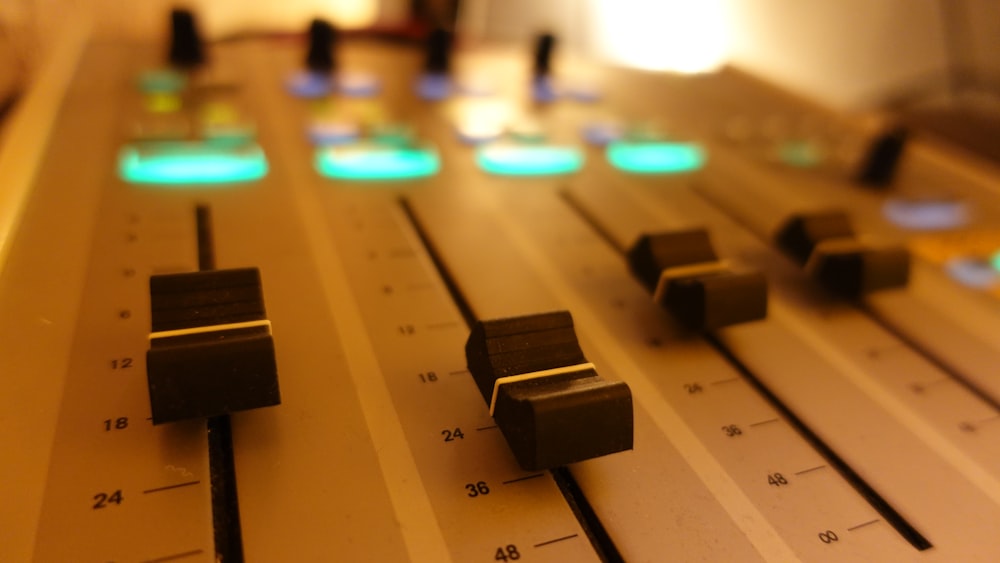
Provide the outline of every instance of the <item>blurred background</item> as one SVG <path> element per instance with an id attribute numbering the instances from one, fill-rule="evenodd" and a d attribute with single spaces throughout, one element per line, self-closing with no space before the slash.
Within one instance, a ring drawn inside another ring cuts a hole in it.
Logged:
<path id="1" fill-rule="evenodd" d="M 389 0 L 191 0 L 182 4 L 199 12 L 203 32 L 214 39 L 252 31 L 300 31 L 310 18 L 321 15 L 346 28 L 406 26 L 418 22 L 453 20 L 465 41 L 525 41 L 540 29 L 554 30 L 560 37 L 560 47 L 600 60 L 655 70 L 706 72 L 726 63 L 738 66 L 840 111 L 903 106 L 943 100 L 987 107 L 994 103 L 1000 69 L 1000 3 L 995 0 Z M 64 27 L 90 18 L 96 37 L 158 38 L 164 34 L 166 9 L 179 3 L 169 0 L 1 0 L 0 5 L 0 100 L 7 100 L 27 86 Z"/>

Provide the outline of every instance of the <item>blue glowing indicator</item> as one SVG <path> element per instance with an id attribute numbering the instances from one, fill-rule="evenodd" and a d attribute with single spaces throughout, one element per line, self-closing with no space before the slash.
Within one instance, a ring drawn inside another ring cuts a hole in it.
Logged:
<path id="1" fill-rule="evenodd" d="M 702 146 L 692 143 L 640 142 L 616 141 L 609 144 L 606 151 L 607 157 L 613 166 L 623 171 L 642 174 L 671 174 L 695 171 L 703 167 L 706 158 Z"/>
<path id="2" fill-rule="evenodd" d="M 603 147 L 614 141 L 622 139 L 625 133 L 625 129 L 621 124 L 613 122 L 604 122 L 598 121 L 585 124 L 581 132 L 584 139 L 587 143 L 596 146 Z"/>
<path id="3" fill-rule="evenodd" d="M 299 72 L 294 74 L 287 80 L 286 85 L 290 92 L 295 96 L 308 99 L 321 97 L 330 93 L 333 86 L 333 82 L 330 76 L 325 74 L 312 72 Z"/>
<path id="4" fill-rule="evenodd" d="M 441 74 L 424 74 L 419 79 L 416 85 L 416 89 L 418 96 L 422 99 L 430 101 L 436 101 L 444 99 L 450 95 L 452 88 L 451 80 L 447 75 Z"/>
<path id="5" fill-rule="evenodd" d="M 577 171 L 583 166 L 584 156 L 577 147 L 546 145 L 525 145 L 503 144 L 482 146 L 476 151 L 476 160 L 481 169 L 491 174 L 521 176 L 539 176 L 569 174 Z"/>
<path id="6" fill-rule="evenodd" d="M 963 285 L 978 289 L 988 289 L 997 284 L 1000 278 L 994 264 L 985 260 L 968 257 L 954 258 L 945 263 L 944 268 L 951 278 Z"/>
<path id="7" fill-rule="evenodd" d="M 901 227 L 916 230 L 941 230 L 955 228 L 965 225 L 969 219 L 968 211 L 964 202 L 956 200 L 925 200 L 901 198 L 895 198 L 886 201 L 883 206 L 883 215 L 891 222 Z"/>
<path id="8" fill-rule="evenodd" d="M 316 154 L 315 165 L 320 174 L 329 178 L 353 180 L 403 180 L 427 177 L 436 173 L 440 167 L 438 152 L 431 147 L 400 147 L 371 144 L 356 144 L 354 145 L 328 147 L 317 150 Z"/>
<path id="9" fill-rule="evenodd" d="M 119 154 L 119 173 L 122 179 L 130 183 L 178 186 L 190 184 L 218 184 L 253 181 L 266 176 L 268 165 L 262 149 L 256 144 L 232 147 L 200 142 L 170 142 L 126 145 Z"/>
<path id="10" fill-rule="evenodd" d="M 532 96 L 535 101 L 545 103 L 552 102 L 559 98 L 560 93 L 553 81 L 547 77 L 537 77 L 532 83 Z"/>

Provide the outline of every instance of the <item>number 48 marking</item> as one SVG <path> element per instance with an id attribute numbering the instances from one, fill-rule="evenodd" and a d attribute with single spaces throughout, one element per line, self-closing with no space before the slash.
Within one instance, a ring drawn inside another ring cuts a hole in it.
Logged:
<path id="1" fill-rule="evenodd" d="M 502 547 L 498 547 L 495 553 L 495 560 L 498 561 L 519 560 L 521 556 L 516 546 L 517 545 L 510 544 Z"/>

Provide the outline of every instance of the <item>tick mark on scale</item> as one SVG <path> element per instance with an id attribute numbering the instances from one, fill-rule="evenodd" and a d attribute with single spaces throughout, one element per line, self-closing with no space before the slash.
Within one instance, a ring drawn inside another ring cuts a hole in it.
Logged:
<path id="1" fill-rule="evenodd" d="M 143 494 L 147 494 L 169 490 L 199 484 L 201 480 L 192 481 L 176 484 L 145 490 L 144 489 Z"/>
<path id="2" fill-rule="evenodd" d="M 711 385 L 718 385 L 730 383 L 738 381 L 740 379 L 737 377 L 727 379 L 710 382 Z"/>
<path id="3" fill-rule="evenodd" d="M 510 480 L 504 481 L 503 480 L 502 484 L 510 484 L 522 481 L 533 479 L 544 476 L 544 473 L 537 473 L 539 474 L 534 474 Z"/>
<path id="4" fill-rule="evenodd" d="M 847 531 L 853 531 L 866 526 L 876 523 L 880 521 L 880 519 L 876 519 L 869 521 L 850 527 L 847 528 Z"/>
<path id="5" fill-rule="evenodd" d="M 563 541 L 578 537 L 578 533 L 565 536 L 547 541 L 532 545 L 536 548 L 541 547 Z"/>
<path id="6" fill-rule="evenodd" d="M 190 557 L 204 553 L 203 549 L 198 549 L 160 557 L 152 559 L 144 560 L 143 563 L 161 563 Z"/>

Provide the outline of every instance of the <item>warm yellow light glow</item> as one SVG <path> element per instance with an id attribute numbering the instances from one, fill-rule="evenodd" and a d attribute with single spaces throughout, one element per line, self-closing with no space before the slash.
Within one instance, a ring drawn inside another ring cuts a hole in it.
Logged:
<path id="1" fill-rule="evenodd" d="M 34 2 L 38 4 L 59 4 L 60 8 L 50 8 L 51 18 L 46 17 L 46 26 L 55 27 L 56 23 L 71 24 L 73 16 L 67 15 L 71 4 L 77 4 L 80 11 L 92 17 L 95 23 L 95 37 L 129 37 L 149 40 L 166 34 L 169 10 L 174 6 L 191 9 L 197 15 L 200 31 L 207 40 L 241 33 L 259 31 L 305 31 L 311 19 L 317 17 L 327 19 L 339 27 L 354 28 L 372 25 L 380 14 L 378 0 L 281 0 L 261 1 L 227 0 L 146 0 L 127 2 L 120 0 L 85 0 L 87 1 Z M 0 0 L 2 5 L 10 0 Z"/>
<path id="2" fill-rule="evenodd" d="M 272 30 L 276 29 L 305 30 L 310 19 L 316 17 L 327 19 L 339 27 L 351 28 L 371 25 L 375 21 L 378 11 L 378 3 L 374 0 L 283 0 L 276 2 L 246 2 L 242 0 L 198 0 L 190 3 L 195 5 L 206 21 L 206 28 L 222 34 L 258 29 Z"/>
<path id="3" fill-rule="evenodd" d="M 651 70 L 663 70 L 690 73 L 706 72 L 716 69 L 724 63 L 728 54 L 728 45 L 724 7 L 725 0 L 591 0 L 595 27 L 599 30 L 598 47 L 602 55 L 620 64 Z"/>

